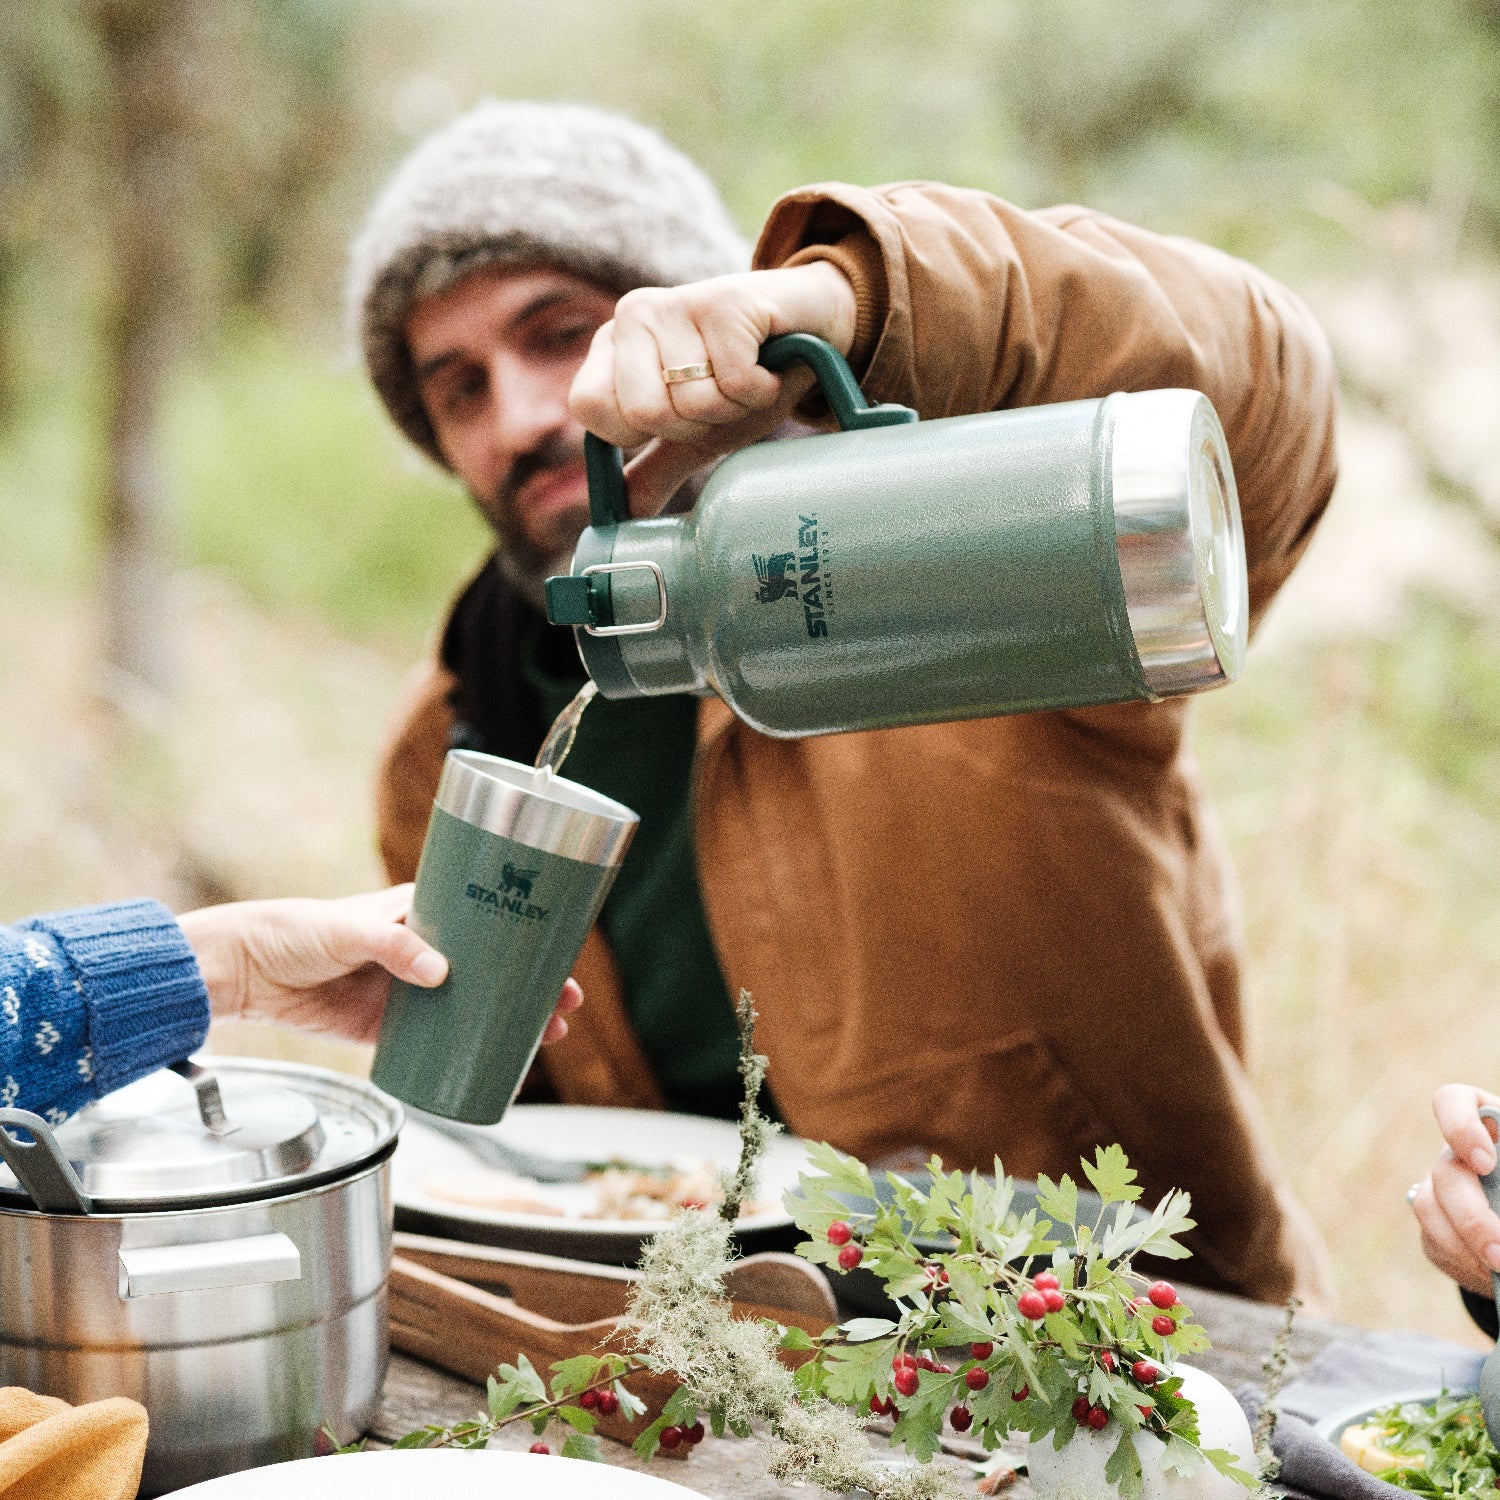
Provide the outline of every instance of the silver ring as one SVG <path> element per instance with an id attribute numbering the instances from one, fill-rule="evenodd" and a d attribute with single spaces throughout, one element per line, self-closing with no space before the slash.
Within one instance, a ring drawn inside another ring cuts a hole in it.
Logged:
<path id="1" fill-rule="evenodd" d="M 1422 1185 L 1420 1181 L 1410 1186 L 1405 1195 L 1405 1200 L 1408 1205 L 1413 1205 Z"/>
<path id="2" fill-rule="evenodd" d="M 665 367 L 662 372 L 664 382 L 668 385 L 699 380 L 713 377 L 713 368 L 711 362 L 703 362 L 676 367 Z"/>

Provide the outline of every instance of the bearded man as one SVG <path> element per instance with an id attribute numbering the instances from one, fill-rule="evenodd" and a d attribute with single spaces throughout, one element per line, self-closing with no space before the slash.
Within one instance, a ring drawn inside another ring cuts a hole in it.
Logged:
<path id="1" fill-rule="evenodd" d="M 738 1095 L 730 988 L 753 991 L 773 1101 L 791 1130 L 875 1159 L 935 1151 L 949 1165 L 1059 1175 L 1103 1142 L 1124 1144 L 1150 1196 L 1178 1186 L 1194 1194 L 1195 1281 L 1274 1300 L 1321 1289 L 1322 1250 L 1269 1160 L 1246 1074 L 1238 933 L 1228 870 L 1187 739 L 1181 699 L 790 741 L 759 736 L 716 699 L 671 696 L 593 703 L 566 773 L 641 812 L 640 833 L 576 969 L 589 1002 L 543 1061 L 545 1087 L 561 1100 L 732 1115 Z M 796 409 L 809 377 L 758 370 L 753 351 L 770 335 L 804 328 L 836 343 L 873 401 L 901 402 L 929 418 L 1168 386 L 1204 390 L 1223 421 L 1240 487 L 1255 621 L 1300 556 L 1334 486 L 1335 383 L 1325 341 L 1297 298 L 1244 262 L 1075 207 L 1028 213 L 989 195 L 931 184 L 808 187 L 779 200 L 762 229 L 753 264 L 710 184 L 661 138 L 626 120 L 579 107 L 486 103 L 419 146 L 381 194 L 353 251 L 349 295 L 373 383 L 402 431 L 467 485 L 496 532 L 497 550 L 453 606 L 437 657 L 414 678 L 383 757 L 378 806 L 382 850 L 394 880 L 414 871 L 444 751 L 456 744 L 530 762 L 548 723 L 584 681 L 571 632 L 545 623 L 539 592 L 587 522 L 582 421 L 615 443 L 648 446 L 630 469 L 634 510 L 692 503 L 682 479 L 710 456 L 773 433 Z"/>

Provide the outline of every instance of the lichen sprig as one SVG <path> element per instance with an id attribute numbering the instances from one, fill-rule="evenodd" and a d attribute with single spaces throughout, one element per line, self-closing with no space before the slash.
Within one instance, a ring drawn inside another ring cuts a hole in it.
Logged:
<path id="1" fill-rule="evenodd" d="M 1265 1390 L 1258 1414 L 1253 1436 L 1255 1452 L 1263 1481 L 1269 1482 L 1277 1479 L 1282 1464 L 1273 1451 L 1272 1442 L 1279 1413 L 1278 1399 L 1285 1377 L 1290 1354 L 1290 1345 L 1295 1318 L 1302 1305 L 1299 1298 L 1292 1296 L 1286 1304 L 1283 1321 L 1270 1350 L 1263 1361 L 1262 1369 L 1265 1377 Z"/>
<path id="2" fill-rule="evenodd" d="M 739 1128 L 741 1149 L 735 1172 L 723 1184 L 723 1201 L 719 1211 L 721 1218 L 732 1226 L 737 1219 L 742 1206 L 754 1194 L 760 1165 L 771 1140 L 782 1128 L 761 1112 L 759 1102 L 767 1067 L 767 1059 L 754 1050 L 754 1030 L 757 1017 L 750 991 L 741 988 L 735 1010 L 739 1039 L 738 1070 L 743 1083 Z"/>

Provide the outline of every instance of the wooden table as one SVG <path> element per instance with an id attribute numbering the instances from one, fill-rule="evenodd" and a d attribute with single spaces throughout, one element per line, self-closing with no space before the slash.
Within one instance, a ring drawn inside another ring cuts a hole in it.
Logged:
<path id="1" fill-rule="evenodd" d="M 1284 1319 L 1281 1309 L 1236 1298 L 1183 1287 L 1183 1298 L 1213 1340 L 1213 1349 L 1194 1360 L 1232 1390 L 1242 1383 L 1262 1381 L 1262 1363 Z M 371 1446 L 385 1446 L 404 1433 L 431 1422 L 450 1422 L 472 1418 L 482 1411 L 485 1397 L 478 1386 L 400 1354 L 393 1354 L 380 1408 L 371 1431 Z M 687 1462 L 658 1459 L 648 1467 L 662 1478 L 721 1500 L 744 1500 L 819 1492 L 779 1486 L 766 1475 L 765 1449 L 758 1440 L 716 1440 L 708 1436 Z M 1360 1339 L 1362 1330 L 1300 1314 L 1296 1322 L 1290 1349 L 1289 1373 L 1294 1374 L 1335 1339 Z M 519 1422 L 502 1433 L 496 1445 L 523 1450 L 534 1440 L 529 1426 Z M 626 1447 L 606 1442 L 607 1461 L 625 1468 L 645 1468 Z M 1030 1492 L 1024 1481 L 1005 1493 L 1020 1500 Z M 954 1441 L 953 1448 L 980 1457 L 979 1446 Z M 889 1451 L 882 1435 L 871 1434 L 876 1451 Z"/>

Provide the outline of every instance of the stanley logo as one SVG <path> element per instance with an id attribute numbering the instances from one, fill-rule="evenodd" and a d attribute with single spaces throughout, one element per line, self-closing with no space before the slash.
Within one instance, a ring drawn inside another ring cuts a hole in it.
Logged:
<path id="1" fill-rule="evenodd" d="M 472 882 L 466 886 L 465 896 L 477 905 L 499 912 L 505 912 L 525 920 L 544 920 L 550 915 L 550 909 L 533 904 L 531 900 L 533 884 L 540 872 L 533 869 L 521 869 L 506 861 L 502 868 L 500 890 L 494 890 Z"/>
<path id="2" fill-rule="evenodd" d="M 758 585 L 755 597 L 760 604 L 774 604 L 785 597 L 801 602 L 808 636 L 815 639 L 828 637 L 828 582 L 825 569 L 829 548 L 820 544 L 817 516 L 800 515 L 796 550 L 764 555 L 751 553 Z"/>

